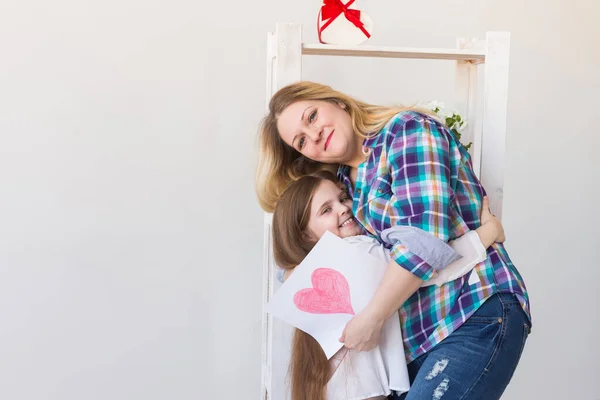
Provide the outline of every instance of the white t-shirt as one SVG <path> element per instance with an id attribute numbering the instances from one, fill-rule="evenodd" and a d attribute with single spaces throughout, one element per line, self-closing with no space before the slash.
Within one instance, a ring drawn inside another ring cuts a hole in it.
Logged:
<path id="1" fill-rule="evenodd" d="M 333 373 L 327 385 L 327 400 L 362 400 L 370 397 L 390 395 L 392 389 L 401 393 L 408 391 L 410 387 L 405 357 L 398 313 L 394 314 L 384 325 L 379 345 L 375 348 L 366 352 L 358 352 L 344 348 L 331 358 Z M 447 244 L 463 257 L 458 259 L 439 271 L 435 277 L 425 282 L 422 286 L 439 285 L 454 280 L 468 273 L 479 263 L 486 259 L 486 251 L 475 231 L 471 231 L 459 238 Z M 368 236 L 355 236 L 343 239 L 353 245 L 363 247 L 365 251 L 376 257 L 389 262 L 390 258 L 389 251 L 375 239 Z"/>
<path id="2" fill-rule="evenodd" d="M 393 317 L 388 320 L 384 326 L 379 344 L 376 348 L 365 352 L 359 352 L 344 348 L 331 358 L 333 373 L 327 385 L 327 400 L 361 400 L 372 397 L 389 395 L 392 389 L 401 393 L 409 391 L 410 383 L 405 358 L 398 314 L 394 313 Z"/>

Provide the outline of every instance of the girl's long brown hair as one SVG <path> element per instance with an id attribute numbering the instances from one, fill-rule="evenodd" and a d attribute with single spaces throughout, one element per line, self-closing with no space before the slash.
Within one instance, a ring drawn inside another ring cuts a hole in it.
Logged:
<path id="1" fill-rule="evenodd" d="M 274 259 L 278 266 L 287 270 L 292 269 L 301 263 L 316 243 L 317 239 L 310 234 L 307 227 L 310 215 L 310 209 L 314 193 L 320 184 L 325 181 L 331 181 L 339 185 L 334 175 L 324 170 L 313 175 L 304 176 L 295 181 L 283 192 L 274 210 L 272 227 Z M 294 333 L 290 366 L 291 388 L 291 400 L 326 400 L 326 386 L 331 374 L 330 364 L 317 341 L 311 336 L 297 328 Z"/>

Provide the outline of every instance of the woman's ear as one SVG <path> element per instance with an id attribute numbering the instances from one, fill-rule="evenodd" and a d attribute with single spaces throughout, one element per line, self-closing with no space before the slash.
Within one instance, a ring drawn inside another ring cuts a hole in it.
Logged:
<path id="1" fill-rule="evenodd" d="M 337 101 L 338 106 L 343 109 L 345 110 L 346 109 L 346 105 L 342 102 L 341 101 Z"/>

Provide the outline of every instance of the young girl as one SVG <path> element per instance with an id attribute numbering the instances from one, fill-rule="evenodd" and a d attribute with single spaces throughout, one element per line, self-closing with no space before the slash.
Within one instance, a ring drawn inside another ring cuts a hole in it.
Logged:
<path id="1" fill-rule="evenodd" d="M 286 270 L 286 278 L 302 261 L 325 232 L 329 231 L 354 245 L 363 247 L 364 251 L 389 262 L 389 251 L 373 238 L 363 235 L 363 229 L 354 218 L 351 209 L 353 203 L 332 173 L 320 172 L 313 175 L 303 177 L 291 184 L 282 195 L 274 211 L 273 220 L 273 247 L 276 264 Z M 379 347 L 366 352 L 358 352 L 342 349 L 329 362 L 315 338 L 297 329 L 294 334 L 290 369 L 292 400 L 335 400 L 384 399 L 391 391 L 401 389 L 395 386 L 394 367 L 388 368 L 386 349 L 394 347 L 399 349 L 403 340 L 398 329 L 395 337 L 384 329 Z M 496 242 L 504 242 L 504 231 L 498 220 L 489 213 L 486 198 L 481 217 L 482 223 L 481 227 L 448 244 L 434 238 L 422 237 L 409 229 L 391 230 L 385 235 L 390 245 L 399 239 L 439 269 L 438 275 L 424 284 L 431 285 L 451 281 L 467 273 L 478 263 L 486 258 L 485 248 Z M 457 249 L 463 257 L 459 259 L 453 249 Z M 391 318 L 398 318 L 397 313 Z"/>

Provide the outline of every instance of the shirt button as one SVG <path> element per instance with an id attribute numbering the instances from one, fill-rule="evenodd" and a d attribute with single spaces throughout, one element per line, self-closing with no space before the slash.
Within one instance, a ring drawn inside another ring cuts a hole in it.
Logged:
<path id="1" fill-rule="evenodd" d="M 361 192 L 361 189 L 359 189 L 361 188 L 357 189 L 357 192 L 360 196 Z"/>

